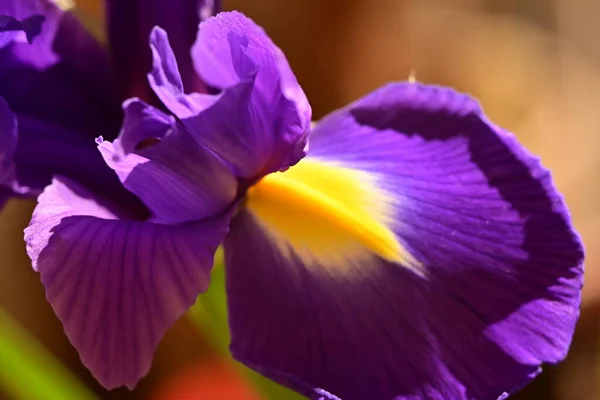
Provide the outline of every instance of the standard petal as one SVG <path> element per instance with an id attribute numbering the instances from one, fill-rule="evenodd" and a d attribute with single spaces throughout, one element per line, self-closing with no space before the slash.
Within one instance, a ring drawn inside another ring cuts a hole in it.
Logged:
<path id="1" fill-rule="evenodd" d="M 235 218 L 225 242 L 226 264 L 233 356 L 267 376 L 312 397 L 325 396 L 318 387 L 345 400 L 364 399 L 384 400 L 415 399 L 496 399 L 521 387 L 537 374 L 541 364 L 558 362 L 566 356 L 579 313 L 583 254 L 581 242 L 572 229 L 566 208 L 547 171 L 510 134 L 488 122 L 476 101 L 453 90 L 415 84 L 394 84 L 383 88 L 322 120 L 314 130 L 307 162 L 322 163 L 366 174 L 377 187 L 379 201 L 388 202 L 383 220 L 418 266 L 388 261 L 376 255 L 348 260 L 343 269 L 321 262 L 323 256 L 307 258 L 306 249 L 317 248 L 314 243 L 298 244 L 303 215 L 284 222 L 297 234 L 295 238 L 281 236 L 252 206 L 253 192 L 249 192 L 250 209 Z M 315 236 L 322 228 L 314 225 Z M 324 217 L 323 226 L 332 222 Z"/>
<path id="2" fill-rule="evenodd" d="M 216 153 L 225 154 L 225 159 L 230 162 L 245 158 L 245 177 L 251 176 L 258 169 L 262 174 L 284 169 L 296 163 L 305 155 L 312 113 L 308 100 L 296 79 L 283 53 L 270 39 L 264 31 L 251 20 L 239 12 L 224 12 L 202 23 L 192 53 L 196 69 L 200 75 L 209 85 L 224 90 L 239 86 L 242 98 L 247 96 L 248 109 L 241 113 L 242 118 L 231 121 L 230 113 L 224 112 L 226 118 L 217 126 L 207 128 L 201 115 L 188 121 L 191 130 L 197 123 L 198 136 L 208 147 L 215 148 Z"/>
<path id="3" fill-rule="evenodd" d="M 202 23 L 193 53 L 196 60 L 205 60 L 208 70 L 215 67 L 228 78 L 219 84 L 222 91 L 219 95 L 186 95 L 177 68 L 177 63 L 164 31 L 155 28 L 151 35 L 151 45 L 154 57 L 154 68 L 149 77 L 150 83 L 158 97 L 183 123 L 186 128 L 198 142 L 218 155 L 229 165 L 236 176 L 252 180 L 271 172 L 285 169 L 294 164 L 305 155 L 310 127 L 311 110 L 307 100 L 281 52 L 258 26 L 239 12 L 223 13 Z"/>
<path id="4" fill-rule="evenodd" d="M 194 223 L 176 226 L 118 219 L 122 215 L 79 186 L 65 179 L 55 179 L 40 197 L 30 225 L 24 232 L 28 253 L 45 286 L 47 299 L 62 322 L 67 335 L 80 354 L 82 361 L 104 387 L 113 388 L 124 385 L 132 389 L 149 370 L 153 352 L 164 333 L 194 302 L 198 294 L 207 289 L 214 253 L 228 227 L 229 215 Z"/>
<path id="5" fill-rule="evenodd" d="M 40 34 L 30 44 L 15 42 L 0 49 L 0 96 L 4 97 L 18 117 L 23 115 L 73 130 L 92 138 L 102 134 L 113 139 L 118 132 L 120 117 L 119 103 L 111 73 L 111 65 L 107 53 L 85 29 L 71 13 L 62 11 L 52 0 L 5 0 L 0 3 L 0 15 L 9 16 L 20 21 L 31 21 L 43 17 Z"/>
<path id="6" fill-rule="evenodd" d="M 310 107 L 282 51 L 273 43 L 264 30 L 243 14 L 236 11 L 221 13 L 214 18 L 209 19 L 201 24 L 196 41 L 192 49 L 192 54 L 197 72 L 210 86 L 223 90 L 257 74 L 257 85 L 261 96 L 268 100 L 274 100 L 283 93 L 284 97 L 288 97 L 305 116 L 310 118 Z"/>
<path id="7" fill-rule="evenodd" d="M 206 91 L 205 85 L 195 72 L 190 55 L 190 49 L 194 42 L 200 22 L 220 11 L 220 0 L 180 0 L 173 2 L 168 2 L 157 0 L 108 0 L 107 5 L 108 27 L 109 42 L 119 75 L 119 86 L 122 90 L 122 98 L 137 97 L 150 101 L 152 93 L 144 76 L 151 70 L 151 55 L 147 46 L 148 38 L 153 27 L 159 26 L 167 31 L 173 40 L 173 47 L 186 88 L 191 91 L 202 93 Z"/>
<path id="8" fill-rule="evenodd" d="M 237 194 L 237 182 L 227 167 L 211 154 L 197 145 L 187 132 L 176 125 L 174 119 L 154 108 L 138 100 L 132 100 L 125 103 L 125 115 L 124 128 L 115 143 L 100 141 L 99 148 L 107 164 L 116 171 L 124 186 L 140 198 L 153 214 L 153 221 L 170 224 L 198 220 L 220 213 L 232 204 Z M 149 138 L 161 139 L 155 145 L 135 151 L 136 146 L 143 140 Z"/>

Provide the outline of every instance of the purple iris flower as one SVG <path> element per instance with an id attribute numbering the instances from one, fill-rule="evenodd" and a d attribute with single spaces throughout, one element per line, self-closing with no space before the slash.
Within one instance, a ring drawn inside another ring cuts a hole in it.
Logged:
<path id="1" fill-rule="evenodd" d="M 583 248 L 548 171 L 507 132 L 487 120 L 476 100 L 451 89 L 409 82 L 389 84 L 324 118 L 311 129 L 311 108 L 285 58 L 260 27 L 238 12 L 221 13 L 196 24 L 207 11 L 203 2 L 121 2 L 108 14 L 118 83 L 111 87 L 111 64 L 91 64 L 89 53 L 108 58 L 93 41 L 74 41 L 82 31 L 69 16 L 41 1 L 15 0 L 11 4 L 34 4 L 30 9 L 3 13 L 21 22 L 35 14 L 47 17 L 32 45 L 14 41 L 5 47 L 16 75 L 29 71 L 32 86 L 11 85 L 0 68 L 0 91 L 5 100 L 0 117 L 6 190 L 26 192 L 54 176 L 41 195 L 25 236 L 27 250 L 46 289 L 48 299 L 85 364 L 104 387 L 134 386 L 150 367 L 152 354 L 164 333 L 207 288 L 217 246 L 224 245 L 232 355 L 264 375 L 311 398 L 355 400 L 499 399 L 522 386 L 538 374 L 542 363 L 557 363 L 566 356 L 579 312 L 583 270 Z M 27 63 L 43 50 L 52 50 L 64 72 L 44 75 L 49 68 Z M 77 53 L 56 56 L 60 28 L 67 19 L 71 40 L 65 46 L 80 46 Z M 55 99 L 58 93 L 65 98 L 87 81 L 85 100 L 68 105 Z M 118 138 L 114 133 L 122 119 L 114 109 L 115 87 L 122 89 L 124 117 Z M 149 31 L 151 57 L 134 45 L 143 42 Z M 96 134 L 99 153 L 89 151 Z M 175 22 L 191 15 L 191 26 Z"/>

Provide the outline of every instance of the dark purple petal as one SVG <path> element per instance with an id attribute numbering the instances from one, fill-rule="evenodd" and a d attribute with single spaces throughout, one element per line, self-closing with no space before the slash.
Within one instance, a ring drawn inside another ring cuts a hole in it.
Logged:
<path id="1" fill-rule="evenodd" d="M 0 48 L 2 48 L 14 41 L 23 43 L 24 42 L 31 43 L 35 37 L 41 33 L 41 23 L 44 21 L 45 17 L 40 15 L 35 15 L 20 21 L 10 16 L 4 15 L 0 15 Z"/>
<path id="2" fill-rule="evenodd" d="M 1 210 L 9 199 L 13 196 L 13 192 L 11 190 L 7 189 L 4 187 L 0 186 L 0 210 Z"/>
<path id="3" fill-rule="evenodd" d="M 313 399 L 323 395 L 322 389 L 345 400 L 463 399 L 460 385 L 436 352 L 441 350 L 427 320 L 437 316 L 428 314 L 430 307 L 437 307 L 435 300 L 449 301 L 444 292 L 436 299 L 427 298 L 428 286 L 407 269 L 381 261 L 374 256 L 370 265 L 356 265 L 354 273 L 362 275 L 360 279 L 331 276 L 326 267 L 304 265 L 296 258 L 291 259 L 282 254 L 250 213 L 242 213 L 235 218 L 225 241 L 225 256 L 230 327 L 232 338 L 230 349 L 235 358 L 264 375 Z M 514 366 L 496 350 L 486 349 L 485 357 L 491 356 L 490 365 L 500 364 L 513 373 Z M 440 334 L 448 335 L 448 328 Z"/>
<path id="4" fill-rule="evenodd" d="M 314 388 L 321 388 L 345 400 L 456 399 L 495 399 L 520 388 L 537 374 L 542 363 L 555 363 L 566 357 L 579 311 L 583 272 L 583 248 L 572 228 L 564 201 L 554 187 L 549 172 L 508 133 L 488 122 L 476 101 L 453 90 L 415 84 L 394 84 L 383 88 L 322 120 L 313 131 L 308 159 L 332 162 L 377 176 L 380 189 L 395 197 L 393 232 L 422 267 L 423 275 L 376 257 L 350 265 L 346 274 L 334 274 L 323 265 L 303 265 L 293 253 L 284 255 L 249 211 L 235 218 L 225 242 L 228 299 L 234 356 L 263 374 L 309 396 L 319 397 Z"/>
<path id="5" fill-rule="evenodd" d="M 185 85 L 188 90 L 201 93 L 206 91 L 205 85 L 195 72 L 191 60 L 190 51 L 196 36 L 199 23 L 203 20 L 217 13 L 221 9 L 219 0 L 180 0 L 169 2 L 154 0 L 107 0 L 108 30 L 110 46 L 119 74 L 119 84 L 122 89 L 121 97 L 126 98 L 137 96 L 150 102 L 152 93 L 144 76 L 151 70 L 151 59 L 150 52 L 147 48 L 148 38 L 153 27 L 159 26 L 167 31 L 173 40 L 173 49 L 178 61 Z"/>
<path id="6" fill-rule="evenodd" d="M 140 215 L 146 215 L 147 211 L 135 196 L 125 189 L 114 172 L 106 165 L 93 140 L 51 123 L 29 118 L 22 115 L 18 119 L 18 143 L 14 158 L 16 182 L 12 190 L 14 195 L 37 196 L 51 181 L 53 175 L 61 175 L 82 183 L 88 188 L 109 197 L 114 201 L 122 203 L 124 207 L 130 207 L 132 212 L 136 212 Z"/>
<path id="7" fill-rule="evenodd" d="M 125 116 L 124 127 L 115 144 L 100 141 L 99 148 L 107 164 L 116 171 L 124 186 L 140 198 L 153 214 L 153 221 L 170 224 L 198 220 L 220 213 L 231 205 L 237 193 L 237 182 L 226 166 L 211 154 L 197 145 L 187 132 L 175 125 L 174 119 L 139 100 L 134 99 L 125 103 Z M 160 142 L 152 146 L 133 152 L 139 142 L 148 138 L 159 138 Z"/>
<path id="8" fill-rule="evenodd" d="M 48 184 L 54 174 L 63 175 L 79 181 L 87 181 L 86 185 L 106 194 L 113 193 L 117 196 L 129 196 L 122 188 L 115 174 L 106 166 L 96 148 L 94 138 L 101 134 L 110 139 L 117 137 L 121 116 L 110 73 L 110 65 L 106 52 L 85 30 L 70 13 L 62 11 L 52 0 L 7 0 L 0 3 L 0 14 L 9 16 L 29 26 L 39 22 L 43 17 L 39 34 L 30 43 L 22 43 L 16 40 L 0 49 L 0 96 L 6 100 L 18 119 L 18 139 L 14 159 L 19 190 L 14 192 L 36 195 Z M 36 33 L 34 28 L 29 34 Z"/>
<path id="9" fill-rule="evenodd" d="M 17 143 L 17 121 L 16 117 L 9 108 L 7 103 L 0 97 L 0 210 L 8 197 L 7 193 L 15 189 L 15 178 L 14 155 Z"/>
<path id="10" fill-rule="evenodd" d="M 224 81 L 217 83 L 222 92 L 215 96 L 194 94 L 186 95 L 177 68 L 177 64 L 165 32 L 156 28 L 151 35 L 151 44 L 154 56 L 154 68 L 149 76 L 150 84 L 163 103 L 181 120 L 186 128 L 201 145 L 210 149 L 224 160 L 238 177 L 254 179 L 270 172 L 287 169 L 305 155 L 310 127 L 311 110 L 307 100 L 282 53 L 270 40 L 262 30 L 240 13 L 230 12 L 221 14 L 202 23 L 197 41 L 194 46 L 194 58 L 201 64 L 204 59 L 207 69 L 218 68 L 218 74 L 223 74 Z"/>
<path id="11" fill-rule="evenodd" d="M 229 215 L 184 225 L 167 225 L 118 219 L 118 213 L 81 187 L 66 179 L 56 179 L 41 195 L 30 225 L 24 232 L 28 253 L 45 286 L 47 299 L 62 322 L 67 335 L 80 354 L 82 361 L 104 387 L 113 388 L 124 385 L 132 389 L 149 370 L 153 353 L 164 332 L 193 304 L 198 294 L 208 288 L 210 271 L 214 253 L 228 227 Z"/>
<path id="12" fill-rule="evenodd" d="M 119 103 L 111 75 L 110 61 L 106 52 L 75 18 L 71 13 L 62 11 L 52 0 L 5 0 L 0 3 L 0 15 L 9 16 L 21 21 L 42 16 L 46 18 L 41 26 L 41 32 L 31 44 L 14 42 L 0 50 L 0 96 L 4 97 L 18 117 L 23 115 L 73 130 L 81 134 L 88 134 L 91 139 L 102 134 L 107 137 L 114 138 L 118 132 L 120 121 Z"/>

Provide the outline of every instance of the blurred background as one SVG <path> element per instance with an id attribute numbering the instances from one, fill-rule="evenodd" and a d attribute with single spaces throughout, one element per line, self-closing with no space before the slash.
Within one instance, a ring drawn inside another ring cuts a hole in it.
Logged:
<path id="1" fill-rule="evenodd" d="M 596 0 L 348 0 L 224 0 L 225 9 L 238 9 L 261 24 L 286 54 L 313 107 L 314 118 L 318 118 L 389 81 L 406 80 L 413 70 L 419 81 L 453 86 L 478 97 L 492 120 L 509 129 L 554 172 L 554 178 L 569 204 L 576 225 L 587 247 L 586 282 L 581 319 L 568 360 L 557 367 L 546 367 L 544 373 L 532 384 L 511 398 L 537 400 L 599 400 L 600 396 L 600 247 L 595 244 L 600 240 L 600 24 L 600 2 Z M 0 318 L 0 370 L 13 370 L 11 379 L 0 373 L 0 399 L 37 399 L 22 386 L 37 385 L 48 394 L 39 399 L 68 399 L 241 400 L 292 400 L 301 398 L 257 376 L 230 360 L 227 353 L 227 330 L 221 265 L 215 268 L 213 285 L 191 313 L 168 332 L 157 352 L 151 372 L 133 392 L 118 390 L 109 393 L 101 389 L 81 365 L 77 355 L 62 332 L 62 327 L 44 298 L 43 287 L 25 255 L 22 233 L 33 208 L 33 202 L 12 201 L 0 216 L 0 304 L 6 315 Z M 76 13 L 97 35 L 102 36 L 102 8 L 98 0 L 78 0 Z"/>

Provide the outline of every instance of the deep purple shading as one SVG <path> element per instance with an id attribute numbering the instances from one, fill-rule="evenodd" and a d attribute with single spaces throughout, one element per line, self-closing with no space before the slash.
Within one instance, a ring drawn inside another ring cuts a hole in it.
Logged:
<path id="1" fill-rule="evenodd" d="M 113 83 L 110 63 L 105 51 L 72 15 L 59 9 L 53 2 L 46 0 L 13 0 L 0 3 L 0 13 L 21 20 L 44 18 L 40 34 L 30 43 L 12 42 L 0 49 L 0 97 L 4 98 L 17 116 L 19 129 L 16 151 L 14 157 L 17 182 L 22 194 L 36 195 L 49 183 L 53 174 L 68 176 L 102 192 L 113 194 L 117 197 L 130 197 L 121 187 L 115 175 L 103 162 L 102 158 L 95 148 L 94 138 L 100 134 L 108 138 L 116 137 L 121 121 L 119 103 Z"/>
<path id="2" fill-rule="evenodd" d="M 15 169 L 13 158 L 17 142 L 17 121 L 16 116 L 12 112 L 5 101 L 0 96 L 0 209 L 9 197 L 9 193 L 16 190 Z"/>
<path id="3" fill-rule="evenodd" d="M 109 137 L 117 134 L 121 120 L 119 99 L 115 95 L 116 89 L 108 55 L 105 50 L 85 29 L 71 13 L 62 11 L 54 4 L 47 0 L 13 0 L 3 2 L 0 6 L 0 13 L 19 19 L 24 19 L 40 15 L 45 17 L 41 34 L 31 43 L 15 43 L 0 50 L 0 94 L 10 105 L 14 112 L 76 131 L 80 135 L 86 134 L 91 138 L 102 135 Z"/>
<path id="4" fill-rule="evenodd" d="M 224 121 L 218 126 L 206 126 L 202 113 L 196 122 L 193 117 L 187 119 L 192 130 L 195 123 L 207 131 L 203 135 L 204 141 L 236 169 L 236 175 L 246 178 L 254 178 L 267 173 L 284 170 L 295 164 L 306 154 L 312 113 L 310 105 L 283 53 L 266 34 L 263 29 L 239 12 L 228 12 L 201 23 L 197 39 L 191 51 L 196 70 L 208 84 L 223 90 L 230 89 L 248 97 L 248 101 L 252 106 L 246 110 L 236 109 L 229 110 L 229 121 Z M 222 136 L 228 136 L 235 146 L 225 145 Z M 255 157 L 249 157 L 247 153 L 256 153 Z M 220 110 L 225 114 L 228 110 Z"/>

